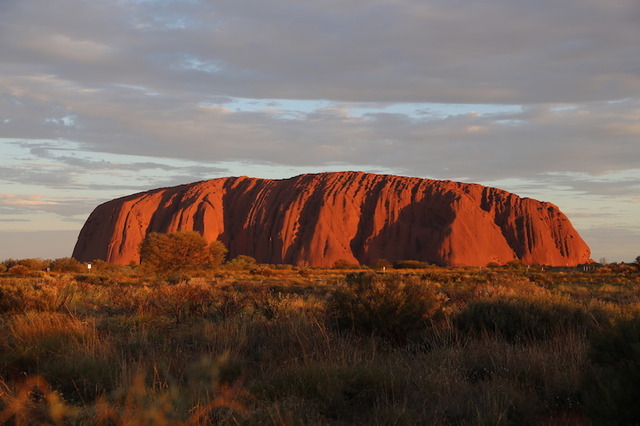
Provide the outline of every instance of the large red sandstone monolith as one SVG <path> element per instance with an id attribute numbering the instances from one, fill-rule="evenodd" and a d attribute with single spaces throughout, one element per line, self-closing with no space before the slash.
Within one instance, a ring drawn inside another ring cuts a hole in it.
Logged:
<path id="1" fill-rule="evenodd" d="M 238 177 L 223 178 L 145 192 L 113 200 L 98 206 L 90 216 L 80 233 L 72 256 L 81 261 L 101 260 L 121 264 L 139 261 L 138 246 L 148 232 L 171 232 L 179 230 L 196 230 L 211 241 L 219 239 L 228 247 L 230 258 L 242 254 L 253 256 L 261 263 L 307 264 L 313 266 L 331 266 L 339 259 L 365 264 L 381 258 L 391 261 L 412 259 L 454 266 L 484 266 L 491 262 L 502 264 L 517 258 L 528 264 L 571 266 L 590 261 L 590 250 L 564 214 L 553 204 L 520 197 L 499 189 L 472 184 L 356 172 L 340 172 L 303 175 L 283 180 L 273 180 Z"/>

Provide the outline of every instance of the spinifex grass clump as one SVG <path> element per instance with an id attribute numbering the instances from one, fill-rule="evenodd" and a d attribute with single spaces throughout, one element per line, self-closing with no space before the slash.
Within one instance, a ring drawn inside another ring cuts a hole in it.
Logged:
<path id="1" fill-rule="evenodd" d="M 30 311 L 68 311 L 70 305 L 78 292 L 78 284 L 68 276 L 52 277 L 47 276 L 43 278 L 12 278 L 0 280 L 0 314 L 7 313 L 22 313 Z"/>
<path id="2" fill-rule="evenodd" d="M 346 275 L 345 281 L 333 294 L 329 302 L 329 312 L 330 318 L 338 328 L 355 331 L 367 335 L 376 335 L 402 345 L 416 334 L 429 328 L 435 316 L 439 311 L 443 300 L 443 295 L 439 293 L 431 286 L 416 277 L 391 274 L 351 273 Z"/>
<path id="3" fill-rule="evenodd" d="M 25 314 L 15 315 L 7 319 L 1 330 L 7 339 L 0 344 L 0 364 L 5 377 L 17 378 L 32 375 L 42 375 L 55 383 L 57 388 L 71 398 L 80 399 L 93 398 L 103 390 L 110 387 L 112 383 L 112 371 L 116 366 L 112 363 L 114 352 L 110 339 L 99 334 L 91 320 L 86 321 L 69 314 L 61 313 L 31 311 Z"/>
<path id="4" fill-rule="evenodd" d="M 473 300 L 456 316 L 455 323 L 458 329 L 466 333 L 470 332 L 477 333 L 487 332 L 496 334 L 508 341 L 513 342 L 548 339 L 557 334 L 570 331 L 592 333 L 608 320 L 604 313 L 591 311 L 580 304 L 566 297 L 546 295 L 533 297 L 527 296 L 507 297 L 503 296 Z"/>

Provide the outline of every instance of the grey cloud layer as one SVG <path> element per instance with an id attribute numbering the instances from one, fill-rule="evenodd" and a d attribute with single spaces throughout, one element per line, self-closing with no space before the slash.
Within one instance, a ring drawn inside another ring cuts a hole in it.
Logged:
<path id="1" fill-rule="evenodd" d="M 0 123 L 2 134 L 7 137 L 33 139 L 47 137 L 78 141 L 86 150 L 210 162 L 241 160 L 285 165 L 308 166 L 336 163 L 365 167 L 385 167 L 416 175 L 428 174 L 441 178 L 497 179 L 513 177 L 530 178 L 551 173 L 570 172 L 594 175 L 637 168 L 640 163 L 640 125 L 640 101 L 633 99 L 615 102 L 596 102 L 574 105 L 531 105 L 510 113 L 411 116 L 378 112 L 357 115 L 340 106 L 284 115 L 281 110 L 235 111 L 225 105 L 203 105 L 185 100 L 154 96 L 138 98 L 136 102 L 126 102 L 126 93 L 137 89 L 118 89 L 124 100 L 110 93 L 98 97 L 93 93 L 79 92 L 60 83 L 53 88 L 37 81 L 0 101 L 3 110 L 10 120 Z M 56 154 L 57 160 L 74 167 L 109 166 L 105 164 L 83 164 L 87 160 Z M 168 168 L 160 161 L 150 164 L 130 164 L 129 168 Z M 48 152 L 37 144 L 32 154 L 42 157 Z"/>
<path id="2" fill-rule="evenodd" d="M 358 1 L 345 3 L 329 1 L 248 1 L 226 0 L 211 2 L 164 1 L 158 2 L 60 0 L 56 2 L 42 0 L 10 0 L 4 4 L 1 34 L 4 70 L 56 75 L 84 87 L 99 88 L 115 83 L 140 86 L 171 95 L 199 97 L 206 93 L 253 98 L 328 99 L 346 101 L 399 101 L 489 103 L 573 102 L 624 98 L 640 90 L 638 55 L 640 6 L 636 0 L 492 1 Z"/>

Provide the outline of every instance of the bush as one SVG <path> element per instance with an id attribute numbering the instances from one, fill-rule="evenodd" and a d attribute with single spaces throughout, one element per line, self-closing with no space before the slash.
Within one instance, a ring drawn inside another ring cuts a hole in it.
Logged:
<path id="1" fill-rule="evenodd" d="M 70 305 L 77 293 L 77 283 L 67 276 L 63 276 L 53 278 L 49 277 L 41 280 L 7 279 L 0 282 L 0 313 L 7 312 L 17 313 L 31 311 L 50 311 L 63 310 L 68 311 Z M 14 265 L 14 267 L 21 267 L 21 265 Z"/>
<path id="2" fill-rule="evenodd" d="M 4 281 L 0 287 L 0 314 L 11 312 L 20 312 L 24 310 L 24 296 L 23 298 L 24 291 L 21 285 L 17 285 L 12 282 L 6 283 Z"/>
<path id="3" fill-rule="evenodd" d="M 381 269 L 385 268 L 388 269 L 392 267 L 392 264 L 386 259 L 376 259 L 369 264 L 369 267 L 373 269 Z"/>
<path id="4" fill-rule="evenodd" d="M 250 270 L 258 266 L 256 259 L 250 256 L 244 255 L 240 255 L 226 263 L 226 265 L 229 269 L 240 270 Z"/>
<path id="5" fill-rule="evenodd" d="M 210 243 L 209 247 L 210 257 L 210 261 L 211 267 L 219 267 L 226 259 L 228 251 L 225 245 L 221 241 L 217 240 Z"/>
<path id="6" fill-rule="evenodd" d="M 359 264 L 355 264 L 345 259 L 339 259 L 334 262 L 333 268 L 336 269 L 360 269 L 360 265 Z"/>
<path id="7" fill-rule="evenodd" d="M 393 274 L 383 276 L 363 272 L 347 274 L 345 281 L 331 296 L 329 302 L 330 317 L 338 328 L 355 331 L 367 335 L 377 335 L 399 344 L 404 344 L 414 335 L 429 328 L 436 313 L 441 309 L 442 297 L 434 289 L 414 277 L 405 277 Z"/>
<path id="8" fill-rule="evenodd" d="M 177 324 L 186 318 L 193 317 L 212 317 L 217 315 L 219 308 L 225 300 L 221 295 L 221 292 L 210 284 L 199 278 L 187 281 L 183 281 L 175 285 L 163 285 L 156 288 L 147 298 L 150 309 L 157 314 L 171 316 Z"/>
<path id="9" fill-rule="evenodd" d="M 454 321 L 457 328 L 462 331 L 479 333 L 488 332 L 496 334 L 511 342 L 515 342 L 547 339 L 558 333 L 566 332 L 572 330 L 591 332 L 595 331 L 599 325 L 594 312 L 589 312 L 582 306 L 565 299 L 524 298 L 508 297 L 501 296 L 491 299 L 472 300 L 457 316 Z"/>
<path id="10" fill-rule="evenodd" d="M 78 273 L 84 272 L 85 268 L 84 265 L 77 260 L 69 257 L 55 259 L 51 264 L 51 271 L 61 272 Z"/>
<path id="11" fill-rule="evenodd" d="M 298 270 L 298 275 L 300 275 L 302 277 L 309 277 L 311 274 L 311 270 L 307 267 L 303 267 Z"/>
<path id="12" fill-rule="evenodd" d="M 427 262 L 420 261 L 416 260 L 399 260 L 401 261 L 396 261 L 392 266 L 396 269 L 422 269 L 429 268 L 430 264 Z"/>
<path id="13" fill-rule="evenodd" d="M 193 231 L 181 231 L 168 234 L 158 233 L 149 233 L 140 245 L 140 252 L 141 266 L 162 276 L 187 274 L 216 266 L 220 264 L 226 252 L 221 242 L 214 242 L 209 244 L 203 236 Z"/>
<path id="14" fill-rule="evenodd" d="M 527 265 L 520 259 L 513 259 L 515 260 L 508 261 L 505 265 L 507 268 L 512 269 L 522 269 L 526 268 Z"/>
<path id="15" fill-rule="evenodd" d="M 640 388 L 640 318 L 624 321 L 606 332 L 594 337 L 590 355 L 594 368 L 587 376 L 585 383 L 584 400 L 587 413 L 595 424 L 637 424 L 640 417 L 640 407 L 637 403 L 637 395 Z"/>
<path id="16" fill-rule="evenodd" d="M 267 277 L 272 276 L 275 274 L 274 270 L 269 267 L 265 265 L 260 265 L 248 271 L 253 275 L 258 275 Z"/>
<path id="17" fill-rule="evenodd" d="M 24 259 L 19 259 L 18 264 L 22 265 L 33 271 L 44 271 L 50 265 L 50 261 L 37 258 L 28 258 Z"/>
<path id="18" fill-rule="evenodd" d="M 19 264 L 18 264 L 11 266 L 8 271 L 10 275 L 17 277 L 26 277 L 30 275 L 32 271 L 27 267 L 23 265 Z"/>

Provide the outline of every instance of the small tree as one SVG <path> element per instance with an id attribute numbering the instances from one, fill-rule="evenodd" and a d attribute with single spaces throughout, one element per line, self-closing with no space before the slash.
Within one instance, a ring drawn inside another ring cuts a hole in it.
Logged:
<path id="1" fill-rule="evenodd" d="M 221 241 L 217 240 L 211 243 L 209 247 L 210 247 L 210 252 L 211 262 L 212 266 L 217 267 L 221 265 L 226 259 L 228 251 L 225 245 Z"/>
<path id="2" fill-rule="evenodd" d="M 149 233 L 140 245 L 140 257 L 142 267 L 164 276 L 189 273 L 220 265 L 226 253 L 226 249 L 221 242 L 208 243 L 204 237 L 195 231 L 179 231 L 170 234 L 156 233 Z"/>

